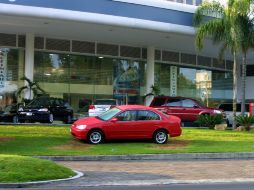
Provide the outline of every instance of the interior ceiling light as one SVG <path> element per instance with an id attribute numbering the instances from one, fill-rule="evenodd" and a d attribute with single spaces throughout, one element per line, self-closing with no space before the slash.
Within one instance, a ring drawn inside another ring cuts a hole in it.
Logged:
<path id="1" fill-rule="evenodd" d="M 102 59 L 105 58 L 101 56 L 97 58 Z"/>

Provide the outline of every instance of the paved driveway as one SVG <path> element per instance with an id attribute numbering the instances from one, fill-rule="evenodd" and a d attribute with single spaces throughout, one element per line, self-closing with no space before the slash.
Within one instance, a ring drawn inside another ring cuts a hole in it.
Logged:
<path id="1" fill-rule="evenodd" d="M 112 162 L 108 161 L 84 161 L 62 162 L 57 163 L 64 165 L 73 169 L 85 172 L 102 172 L 119 173 L 140 174 L 161 175 L 166 176 L 173 179 L 184 180 L 212 179 L 221 179 L 244 178 L 254 178 L 254 160 L 220 160 L 216 161 L 116 161 Z"/>
<path id="2" fill-rule="evenodd" d="M 254 181 L 254 160 L 217 160 L 213 161 L 112 161 L 79 161 L 57 162 L 75 170 L 82 171 L 85 175 L 81 178 L 71 181 L 63 182 L 53 185 L 56 186 L 64 187 L 68 186 L 72 187 L 113 185 L 148 185 L 159 184 L 182 183 L 191 182 L 189 183 L 225 182 Z M 46 185 L 46 187 L 50 187 L 50 185 Z"/>

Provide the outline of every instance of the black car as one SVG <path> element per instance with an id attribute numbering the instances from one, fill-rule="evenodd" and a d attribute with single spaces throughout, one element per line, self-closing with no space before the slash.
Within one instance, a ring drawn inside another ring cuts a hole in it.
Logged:
<path id="1" fill-rule="evenodd" d="M 22 108 L 20 108 L 18 112 L 18 116 L 19 122 L 34 122 L 51 123 L 55 120 L 59 120 L 64 122 L 65 123 L 72 123 L 73 117 L 73 110 L 69 104 L 69 103 L 60 98 L 48 97 L 38 97 L 31 102 L 26 106 Z"/>
<path id="2" fill-rule="evenodd" d="M 17 114 L 20 104 L 10 104 L 12 105 L 8 105 L 2 110 L 4 111 L 0 111 L 0 122 L 16 123 L 20 122 L 18 121 L 18 117 Z"/>

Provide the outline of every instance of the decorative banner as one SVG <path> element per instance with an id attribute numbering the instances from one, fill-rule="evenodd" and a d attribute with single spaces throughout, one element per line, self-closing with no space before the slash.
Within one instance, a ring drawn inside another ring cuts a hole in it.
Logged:
<path id="1" fill-rule="evenodd" d="M 7 53 L 0 49 L 0 93 L 2 92 L 5 87 L 6 76 L 7 64 Z"/>
<path id="2" fill-rule="evenodd" d="M 170 69 L 170 96 L 176 96 L 177 94 L 177 67 L 175 66 L 171 66 Z"/>
<path id="3" fill-rule="evenodd" d="M 140 91 L 140 76 L 139 63 L 135 61 L 129 62 L 131 61 L 124 60 L 120 60 L 116 65 L 114 68 L 114 72 L 113 93 L 113 97 L 118 100 L 119 105 L 120 104 L 137 104 Z"/>

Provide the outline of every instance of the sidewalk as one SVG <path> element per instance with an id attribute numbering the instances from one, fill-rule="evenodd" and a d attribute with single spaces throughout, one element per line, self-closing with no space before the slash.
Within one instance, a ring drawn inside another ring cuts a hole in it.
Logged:
<path id="1" fill-rule="evenodd" d="M 156 185 L 182 183 L 216 183 L 239 182 L 254 182 L 254 160 L 218 160 L 202 161 L 199 160 L 195 161 L 59 161 L 58 163 L 66 166 L 75 170 L 81 171 L 85 174 L 83 177 L 73 181 L 58 183 L 53 186 L 67 186 L 72 187 L 79 186 L 94 186 L 117 185 Z M 47 187 L 51 187 L 49 184 Z"/>

